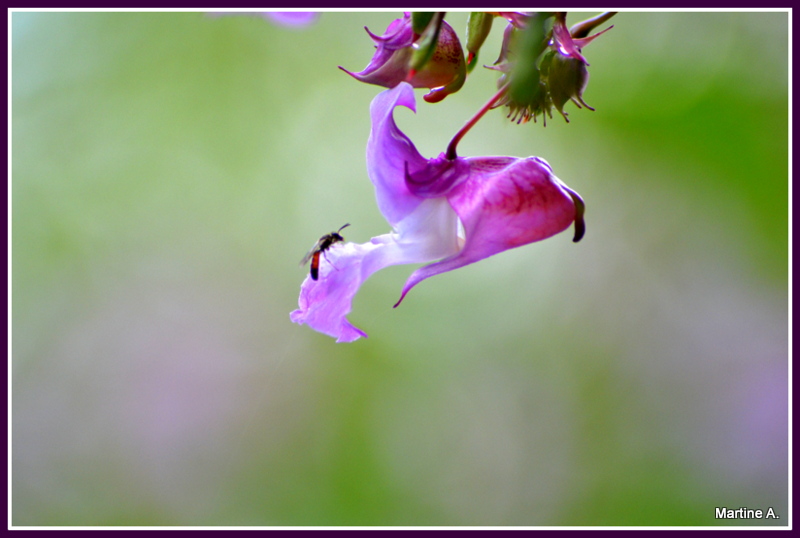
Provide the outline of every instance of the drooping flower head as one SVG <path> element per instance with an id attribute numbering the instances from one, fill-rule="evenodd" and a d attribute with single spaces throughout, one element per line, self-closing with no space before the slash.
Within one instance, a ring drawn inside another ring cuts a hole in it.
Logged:
<path id="1" fill-rule="evenodd" d="M 383 35 L 379 36 L 365 29 L 375 44 L 376 50 L 372 59 L 365 69 L 359 72 L 353 72 L 340 68 L 361 82 L 392 88 L 401 82 L 408 82 L 413 88 L 428 88 L 433 90 L 424 97 L 429 102 L 436 102 L 461 88 L 466 77 L 466 66 L 462 48 L 458 36 L 450 25 L 442 19 L 432 22 L 439 25 L 436 29 L 437 40 L 430 57 L 419 70 L 412 67 L 415 51 L 421 36 L 413 31 L 411 14 L 405 13 L 403 17 L 392 21 Z"/>
<path id="2" fill-rule="evenodd" d="M 396 125 L 393 115 L 396 106 L 404 106 L 414 111 L 416 106 L 412 85 L 402 82 L 376 96 L 371 105 L 371 130 L 367 148 L 367 171 L 375 189 L 378 207 L 394 231 L 362 244 L 340 243 L 328 249 L 326 260 L 321 261 L 318 280 L 307 277 L 301 287 L 299 308 L 291 313 L 292 321 L 310 326 L 345 343 L 367 335 L 347 320 L 355 293 L 374 272 L 390 265 L 414 263 L 429 263 L 412 273 L 402 290 L 397 306 L 414 286 L 432 276 L 456 269 L 510 249 L 550 237 L 575 224 L 575 242 L 584 234 L 582 199 L 556 177 L 547 163 L 539 157 L 449 157 L 444 153 L 430 160 L 420 155 L 412 142 Z M 465 233 L 459 237 L 459 222 Z"/>

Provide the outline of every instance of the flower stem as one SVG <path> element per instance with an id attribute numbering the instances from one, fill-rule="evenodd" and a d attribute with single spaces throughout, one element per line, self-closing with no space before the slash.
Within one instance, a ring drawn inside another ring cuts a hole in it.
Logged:
<path id="1" fill-rule="evenodd" d="M 456 147 L 459 142 L 466 134 L 482 117 L 489 110 L 501 99 L 507 90 L 508 84 L 506 82 L 499 90 L 486 104 L 484 104 L 478 112 L 458 131 L 449 144 L 446 151 L 446 158 L 449 160 L 453 160 L 457 158 Z"/>

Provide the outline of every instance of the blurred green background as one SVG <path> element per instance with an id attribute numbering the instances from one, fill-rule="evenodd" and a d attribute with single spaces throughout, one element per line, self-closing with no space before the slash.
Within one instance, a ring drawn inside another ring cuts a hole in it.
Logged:
<path id="1" fill-rule="evenodd" d="M 257 16 L 212 17 L 197 13 L 12 13 L 12 524 L 17 525 L 703 525 L 788 524 L 788 13 L 621 13 L 611 21 L 616 27 L 584 49 L 592 76 L 584 97 L 596 112 L 566 106 L 571 120 L 517 126 L 494 110 L 460 143 L 460 155 L 540 155 L 587 202 L 587 235 L 576 245 L 568 232 L 423 282 L 392 310 L 412 266 L 379 271 L 358 293 L 350 319 L 370 337 L 348 345 L 289 322 L 305 272 L 296 264 L 317 237 L 350 222 L 345 238 L 359 243 L 390 230 L 377 209 L 365 168 L 369 102 L 382 88 L 358 83 L 337 68 L 361 70 L 374 51 L 363 26 L 379 34 L 399 13 L 325 13 L 308 29 L 283 28 Z M 460 92 L 433 106 L 418 99 L 418 114 L 398 109 L 397 121 L 425 156 L 434 157 L 495 90 L 496 72 L 478 67 Z M 778 521 L 715 521 L 714 507 L 776 509 Z M 494 62 L 505 25 L 497 21 L 479 62 Z M 449 13 L 447 19 L 463 37 L 467 13 Z M 570 13 L 569 25 L 596 13 Z"/>

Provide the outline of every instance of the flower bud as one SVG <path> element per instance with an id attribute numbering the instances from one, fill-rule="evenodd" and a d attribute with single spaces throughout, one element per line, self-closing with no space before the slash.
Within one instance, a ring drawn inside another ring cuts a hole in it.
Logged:
<path id="1" fill-rule="evenodd" d="M 566 56 L 557 51 L 549 56 L 549 62 L 547 74 L 547 84 L 551 102 L 568 123 L 567 115 L 562 108 L 571 99 L 579 109 L 583 106 L 593 111 L 594 109 L 583 101 L 582 96 L 589 79 L 589 74 L 585 63 L 575 58 Z"/>
<path id="2" fill-rule="evenodd" d="M 494 68 L 504 73 L 498 80 L 498 88 L 507 87 L 505 94 L 494 106 L 509 106 L 508 118 L 517 123 L 524 123 L 532 119 L 536 121 L 537 117 L 541 114 L 546 125 L 545 115 L 552 117 L 551 112 L 552 107 L 545 79 L 536 60 L 547 47 L 547 42 L 545 28 L 546 16 L 531 16 L 524 22 L 525 26 L 517 27 L 513 22 L 507 26 L 498 63 Z"/>
<path id="3" fill-rule="evenodd" d="M 466 34 L 466 46 L 468 53 L 467 66 L 470 71 L 475 66 L 474 61 L 476 58 L 479 50 L 485 41 L 489 34 L 492 26 L 494 15 L 484 12 L 471 12 L 468 18 Z"/>
<path id="4" fill-rule="evenodd" d="M 412 28 L 413 32 L 418 35 L 422 34 L 428 26 L 436 14 L 435 12 L 412 12 L 411 16 Z"/>
<path id="5" fill-rule="evenodd" d="M 566 12 L 539 14 L 526 20 L 520 29 L 511 26 L 507 28 L 498 64 L 494 69 L 504 72 L 497 83 L 499 87 L 507 86 L 507 90 L 496 106 L 508 106 L 510 110 L 508 117 L 519 123 L 528 121 L 531 117 L 535 120 L 539 114 L 552 117 L 552 108 L 555 107 L 568 123 L 567 113 L 562 108 L 570 100 L 580 108 L 594 109 L 585 103 L 582 97 L 589 80 L 588 63 L 580 50 L 611 27 L 591 36 L 587 35 L 593 28 L 611 18 L 616 13 L 608 12 L 574 25 L 570 30 L 566 26 Z M 552 29 L 545 35 L 544 22 L 551 14 L 554 18 Z M 542 35 L 549 36 L 543 41 Z"/>
<path id="6" fill-rule="evenodd" d="M 426 38 L 427 30 L 422 37 L 415 35 L 410 14 L 406 13 L 402 19 L 397 19 L 390 24 L 383 35 L 377 36 L 366 30 L 375 43 L 377 49 L 369 65 L 362 72 L 351 72 L 339 67 L 358 80 L 367 83 L 392 88 L 404 80 L 416 88 L 429 88 L 434 90 L 423 98 L 429 102 L 436 102 L 461 88 L 466 77 L 466 67 L 462 47 L 457 35 L 450 25 L 439 18 L 441 25 L 439 29 L 435 49 L 431 52 L 427 50 L 423 51 L 427 61 L 418 69 L 413 69 L 415 62 L 419 62 L 419 54 L 415 60 L 415 53 L 421 46 L 414 40 Z"/>

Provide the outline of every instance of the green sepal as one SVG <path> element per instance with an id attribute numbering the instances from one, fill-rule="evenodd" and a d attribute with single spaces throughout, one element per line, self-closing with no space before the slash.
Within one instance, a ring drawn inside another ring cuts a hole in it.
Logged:
<path id="1" fill-rule="evenodd" d="M 494 18 L 494 15 L 484 12 L 471 12 L 468 18 L 466 33 L 466 48 L 468 53 L 472 53 L 473 56 L 477 56 L 478 51 L 485 41 L 490 32 Z"/>
<path id="2" fill-rule="evenodd" d="M 574 39 L 586 38 L 593 29 L 613 17 L 618 12 L 604 12 L 604 13 L 576 24 L 570 28 L 570 33 Z"/>
<path id="3" fill-rule="evenodd" d="M 543 89 L 540 85 L 540 71 L 533 63 L 528 64 L 518 64 L 514 69 L 510 77 L 508 93 L 512 102 L 520 106 L 527 107 L 535 107 L 536 103 L 540 102 L 542 98 L 541 93 Z"/>
<path id="4" fill-rule="evenodd" d="M 440 31 L 445 13 L 443 12 L 437 12 L 432 14 L 432 18 L 419 39 L 411 46 L 414 50 L 410 62 L 410 69 L 413 71 L 418 71 L 422 69 L 433 56 L 436 50 Z"/>
<path id="5" fill-rule="evenodd" d="M 519 104 L 530 104 L 539 100 L 540 86 L 539 58 L 547 48 L 550 35 L 549 29 L 546 29 L 546 23 L 551 14 L 546 14 L 539 14 L 531 19 L 527 27 L 520 31 L 519 39 L 515 43 L 514 52 L 517 59 L 514 64 L 510 79 L 509 93 L 511 98 Z"/>
<path id="6" fill-rule="evenodd" d="M 412 29 L 415 35 L 421 35 L 428 26 L 430 22 L 433 18 L 436 12 L 412 12 L 411 16 L 412 24 Z"/>

